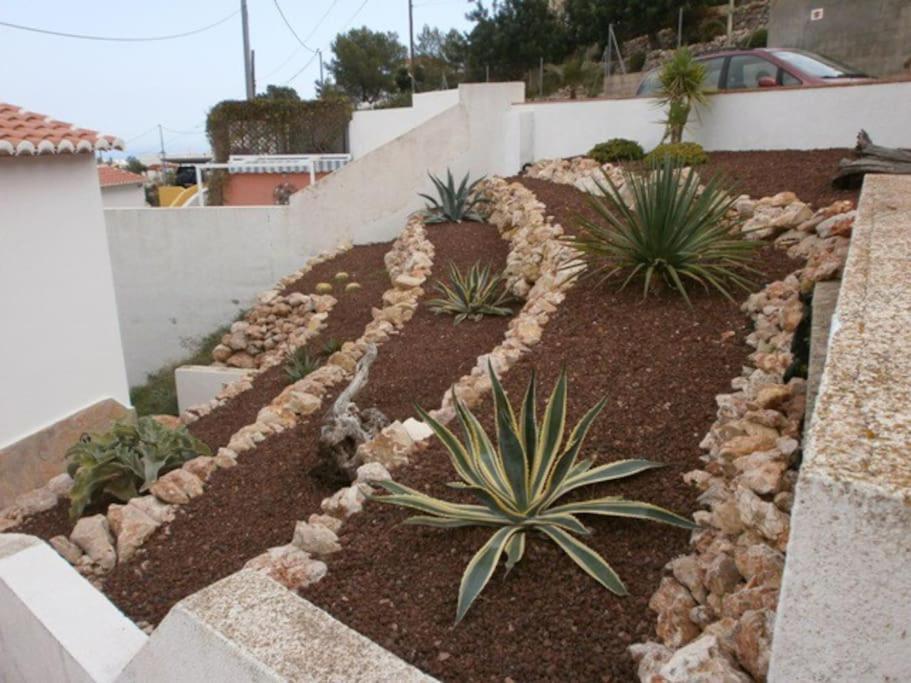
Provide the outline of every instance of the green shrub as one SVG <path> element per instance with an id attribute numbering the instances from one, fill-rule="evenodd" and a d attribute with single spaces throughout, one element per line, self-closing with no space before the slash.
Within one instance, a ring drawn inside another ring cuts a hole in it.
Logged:
<path id="1" fill-rule="evenodd" d="M 479 320 L 484 316 L 507 316 L 512 314 L 512 310 L 507 305 L 513 302 L 513 298 L 506 288 L 502 273 L 492 273 L 489 265 L 482 267 L 478 261 L 471 266 L 467 274 L 463 274 L 454 263 L 449 262 L 449 285 L 437 280 L 434 287 L 443 297 L 428 301 L 427 305 L 436 314 L 444 313 L 456 316 L 453 324 L 458 324 L 466 319 Z"/>
<path id="2" fill-rule="evenodd" d="M 312 357 L 306 348 L 302 347 L 287 355 L 284 369 L 291 383 L 296 382 L 305 377 L 315 370 L 319 368 L 322 363 L 321 359 Z"/>
<path id="3" fill-rule="evenodd" d="M 709 42 L 719 36 L 726 35 L 727 31 L 726 24 L 718 19 L 709 19 L 700 23 L 699 28 L 699 42 Z"/>
<path id="4" fill-rule="evenodd" d="M 644 151 L 640 144 L 632 140 L 620 138 L 614 138 L 605 142 L 597 144 L 588 152 L 588 156 L 602 164 L 611 162 L 628 161 L 634 161 L 641 160 L 644 156 Z"/>
<path id="5" fill-rule="evenodd" d="M 426 194 L 418 195 L 428 201 L 425 221 L 429 223 L 475 221 L 479 222 L 483 220 L 475 209 L 488 201 L 476 194 L 475 190 L 478 184 L 483 181 L 484 177 L 469 183 L 469 173 L 465 175 L 458 187 L 456 187 L 451 170 L 447 170 L 447 179 L 445 183 L 433 175 L 428 173 L 430 178 L 438 192 L 438 199 Z"/>
<path id="6" fill-rule="evenodd" d="M 632 197 L 630 207 L 622 198 L 618 187 L 605 175 L 606 184 L 595 178 L 605 197 L 591 197 L 591 203 L 601 220 L 583 219 L 580 224 L 581 234 L 572 241 L 573 246 L 581 251 L 592 275 L 602 275 L 604 280 L 619 276 L 624 277 L 621 289 L 636 277 L 644 278 L 644 295 L 648 294 L 651 285 L 663 282 L 675 289 L 690 303 L 684 282 L 695 282 L 707 289 L 712 287 L 731 300 L 728 286 L 733 285 L 748 289 L 750 283 L 739 271 L 752 271 L 748 264 L 757 242 L 731 236 L 723 219 L 735 200 L 717 176 L 708 181 L 700 191 L 698 175 L 675 167 L 669 158 L 653 171 L 643 175 L 625 174 L 625 185 Z"/>
<path id="7" fill-rule="evenodd" d="M 745 43 L 745 47 L 749 49 L 763 48 L 767 46 L 768 38 L 768 31 L 763 27 L 752 32 Z"/>
<path id="8" fill-rule="evenodd" d="M 644 51 L 637 51 L 628 58 L 628 70 L 630 73 L 641 72 L 645 64 L 647 57 L 647 53 Z"/>
<path id="9" fill-rule="evenodd" d="M 70 514 L 73 519 L 77 519 L 88 505 L 100 502 L 106 498 L 126 501 L 146 491 L 160 476 L 194 458 L 211 454 L 209 447 L 194 437 L 182 426 L 174 430 L 165 427 L 150 417 L 142 417 L 136 424 L 116 423 L 108 432 L 85 435 L 66 452 L 67 470 L 75 481 L 69 495 L 71 501 Z"/>
<path id="10" fill-rule="evenodd" d="M 704 84 L 706 73 L 705 65 L 696 60 L 692 53 L 685 47 L 676 49 L 671 59 L 662 66 L 659 75 L 660 85 L 657 102 L 659 106 L 667 108 L 665 123 L 666 128 L 665 139 L 669 139 L 671 143 L 680 143 L 690 115 L 696 107 L 706 105 L 708 101 L 705 94 Z"/>
<path id="11" fill-rule="evenodd" d="M 708 157 L 702 146 L 696 143 L 687 142 L 685 143 L 664 143 L 657 146 L 647 155 L 646 160 L 650 163 L 656 165 L 660 164 L 665 160 L 671 160 L 675 165 L 684 166 L 693 166 L 707 163 Z"/>
<path id="12" fill-rule="evenodd" d="M 373 497 L 380 502 L 418 510 L 421 514 L 407 519 L 405 523 L 444 528 L 487 526 L 497 529 L 466 566 L 459 589 L 456 622 L 460 621 L 492 576 L 504 553 L 507 572 L 523 558 L 527 533 L 535 530 L 558 545 L 576 564 L 607 589 L 621 596 L 629 594 L 620 578 L 600 555 L 574 536 L 591 534 L 576 515 L 595 515 L 645 519 L 690 529 L 695 527 L 689 520 L 656 506 L 612 496 L 586 500 L 573 496 L 572 502 L 557 503 L 570 492 L 586 486 L 620 479 L 662 466 L 649 460 L 622 460 L 598 466 L 580 454 L 587 431 L 607 400 L 603 399 L 588 411 L 564 441 L 567 395 L 566 371 L 561 372 L 539 424 L 536 417 L 536 383 L 533 375 L 517 417 L 494 372 L 489 365 L 495 405 L 496 442 L 490 438 L 476 417 L 456 399 L 455 405 L 465 436 L 465 443 L 420 408 L 419 415 L 447 448 L 452 465 L 461 481 L 450 485 L 471 492 L 482 504 L 449 503 L 392 481 L 378 482 L 390 495 Z"/>

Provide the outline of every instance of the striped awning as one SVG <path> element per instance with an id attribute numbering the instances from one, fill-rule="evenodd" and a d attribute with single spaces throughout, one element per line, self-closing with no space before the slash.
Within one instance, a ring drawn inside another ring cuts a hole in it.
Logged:
<path id="1" fill-rule="evenodd" d="M 339 169 L 348 163 L 350 159 L 346 158 L 318 158 L 314 159 L 303 159 L 299 160 L 287 159 L 271 161 L 266 159 L 259 161 L 245 161 L 236 163 L 229 158 L 228 172 L 233 174 L 242 173 L 269 174 L 309 173 L 312 163 L 316 173 L 328 173 Z"/>

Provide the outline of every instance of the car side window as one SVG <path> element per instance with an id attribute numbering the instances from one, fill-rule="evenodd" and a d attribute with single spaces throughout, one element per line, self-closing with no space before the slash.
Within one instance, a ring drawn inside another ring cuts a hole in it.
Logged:
<path id="1" fill-rule="evenodd" d="M 702 62 L 706 74 L 703 83 L 704 89 L 710 91 L 715 91 L 720 89 L 721 85 L 721 76 L 723 69 L 725 57 L 719 57 L 717 58 L 709 59 Z"/>
<path id="2" fill-rule="evenodd" d="M 801 85 L 802 81 L 784 69 L 779 69 L 779 83 L 783 86 L 790 86 Z"/>
<path id="3" fill-rule="evenodd" d="M 777 67 L 761 57 L 750 55 L 737 55 L 730 58 L 727 75 L 726 88 L 731 89 L 759 88 L 759 79 L 765 77 L 775 78 L 777 71 Z"/>

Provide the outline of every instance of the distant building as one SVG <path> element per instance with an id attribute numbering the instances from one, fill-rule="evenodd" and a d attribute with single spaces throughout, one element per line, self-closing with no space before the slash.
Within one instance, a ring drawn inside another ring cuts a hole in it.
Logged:
<path id="1" fill-rule="evenodd" d="M 146 200 L 144 186 L 146 179 L 142 176 L 120 168 L 104 164 L 97 167 L 101 191 L 103 208 L 132 207 L 141 207 L 146 205 Z"/>
<path id="2" fill-rule="evenodd" d="M 902 73 L 911 55 L 911 0 L 771 0 L 768 43 L 770 47 L 791 47 L 815 52 L 846 63 L 874 76 L 887 76 Z"/>

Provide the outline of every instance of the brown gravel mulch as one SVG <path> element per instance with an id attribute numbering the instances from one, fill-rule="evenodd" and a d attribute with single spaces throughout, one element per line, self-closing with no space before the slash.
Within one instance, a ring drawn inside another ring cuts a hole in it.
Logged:
<path id="1" fill-rule="evenodd" d="M 174 521 L 154 533 L 134 559 L 115 568 L 105 581 L 104 592 L 131 618 L 157 624 L 177 601 L 241 568 L 249 560 L 271 547 L 290 543 L 296 522 L 319 510 L 320 502 L 338 488 L 310 474 L 318 463 L 316 449 L 322 412 L 302 421 L 297 427 L 265 440 L 254 450 L 241 456 L 236 467 L 214 472 L 204 494 L 181 507 Z M 412 399 L 435 407 L 461 368 L 470 369 L 479 354 L 486 352 L 503 336 L 509 318 L 489 319 L 480 324 L 465 322 L 454 328 L 449 316 L 435 316 L 420 309 L 397 336 L 380 345 L 380 353 L 371 370 L 370 393 L 365 390 L 356 400 L 361 407 L 374 406 L 393 418 L 409 414 Z M 428 234 L 435 247 L 434 274 L 440 274 L 450 259 L 464 266 L 479 258 L 501 268 L 509 246 L 490 225 L 469 224 L 428 226 Z M 326 409 L 340 392 L 340 386 L 323 401 Z M 420 336 L 409 332 L 414 325 L 420 326 Z M 396 377 L 395 384 L 385 384 L 390 377 Z"/>
<path id="2" fill-rule="evenodd" d="M 490 535 L 490 529 L 437 530 L 401 525 L 405 511 L 372 503 L 364 514 L 354 516 L 342 530 L 342 551 L 330 558 L 328 578 L 302 592 L 304 596 L 363 634 L 432 675 L 447 681 L 635 680 L 635 671 L 625 647 L 650 635 L 655 617 L 646 607 L 667 561 L 687 550 L 688 532 L 650 522 L 585 518 L 594 533 L 586 540 L 618 570 L 632 595 L 620 599 L 599 586 L 550 543 L 530 537 L 525 560 L 504 578 L 502 566 L 461 624 L 453 626 L 460 577 L 467 562 Z M 715 417 L 715 394 L 728 390 L 750 350 L 743 342 L 750 325 L 738 308 L 721 297 L 694 291 L 692 311 L 677 296 L 654 297 L 644 304 L 636 289 L 594 288 L 592 280 L 583 280 L 567 297 L 546 328 L 542 341 L 505 376 L 504 384 L 514 403 L 520 399 L 533 367 L 539 376 L 542 405 L 563 363 L 569 372 L 569 425 L 606 393 L 610 399 L 587 440 L 587 454 L 600 461 L 644 457 L 667 463 L 669 467 L 615 483 L 584 489 L 584 496 L 616 495 L 645 500 L 688 515 L 695 509 L 695 492 L 684 485 L 680 475 L 700 464 L 698 444 Z M 453 500 L 456 494 L 443 484 L 456 479 L 444 450 L 435 444 L 396 476 L 404 484 Z M 524 180 L 563 225 L 589 210 L 583 196 L 572 187 Z M 766 247 L 755 263 L 771 282 L 797 266 L 781 253 Z M 492 430 L 490 398 L 474 413 Z M 733 329 L 735 338 L 722 337 Z"/>
<path id="3" fill-rule="evenodd" d="M 856 203 L 860 190 L 842 190 L 832 187 L 831 181 L 838 168 L 838 163 L 841 159 L 853 156 L 853 150 L 835 148 L 809 151 L 792 150 L 724 152 L 709 152 L 709 163 L 698 168 L 701 174 L 723 173 L 733 181 L 738 192 L 757 199 L 784 191 L 793 191 L 800 200 L 818 209 L 839 200 L 850 199 Z"/>

